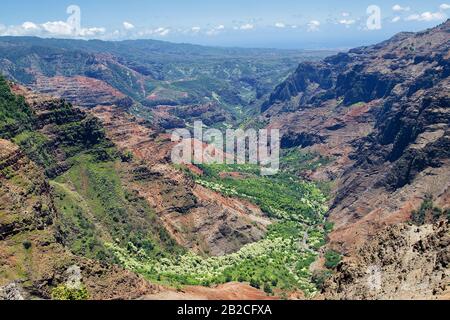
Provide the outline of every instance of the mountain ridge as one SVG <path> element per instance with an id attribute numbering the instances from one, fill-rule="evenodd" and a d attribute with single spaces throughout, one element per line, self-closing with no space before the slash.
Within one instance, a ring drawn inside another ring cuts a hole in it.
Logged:
<path id="1" fill-rule="evenodd" d="M 401 33 L 379 44 L 353 49 L 348 52 L 329 57 L 320 62 L 306 62 L 301 64 L 294 73 L 278 86 L 261 108 L 262 116 L 256 121 L 268 123 L 269 128 L 280 128 L 283 134 L 282 145 L 287 148 L 296 148 L 332 159 L 331 163 L 302 175 L 314 181 L 331 181 L 333 188 L 329 220 L 335 223 L 335 228 L 329 236 L 329 247 L 343 254 L 345 258 L 340 270 L 343 274 L 337 275 L 327 289 L 330 296 L 347 298 L 353 295 L 362 278 L 354 268 L 354 261 L 360 254 L 358 250 L 368 241 L 375 241 L 385 229 L 391 226 L 411 223 L 414 216 L 426 204 L 437 207 L 436 219 L 445 219 L 449 208 L 450 180 L 450 112 L 450 20 L 436 27 L 419 33 Z M 401 288 L 391 288 L 389 284 L 384 284 L 391 297 L 411 294 Z M 432 267 L 441 272 L 447 270 L 445 257 L 443 263 Z M 359 288 L 359 293 L 351 298 L 368 298 Z M 388 297 L 388 292 L 379 292 L 375 297 Z M 437 222 L 427 219 L 419 223 L 427 225 Z M 382 241 L 378 244 L 379 254 L 383 254 Z"/>
<path id="2" fill-rule="evenodd" d="M 261 113 L 241 125 L 281 129 L 282 136 L 281 175 L 272 180 L 259 178 L 252 167 L 188 166 L 180 168 L 170 165 L 170 151 L 173 144 L 166 129 L 186 126 L 192 119 L 205 118 L 212 125 L 233 119 L 233 114 L 219 101 L 186 101 L 182 93 L 204 91 L 203 82 L 193 84 L 190 79 L 181 80 L 184 91 L 178 91 L 180 84 L 154 89 L 142 111 L 152 110 L 151 117 L 136 116 L 136 97 L 132 98 L 108 78 L 114 65 L 136 77 L 128 89 L 146 91 L 143 81 L 147 76 L 109 55 L 58 51 L 56 57 L 43 55 L 31 63 L 55 64 L 54 69 L 41 70 L 41 94 L 36 94 L 19 85 L 3 83 L 2 102 L 11 108 L 0 114 L 1 137 L 11 141 L 0 140 L 5 156 L 0 158 L 2 185 L 21 188 L 27 171 L 35 173 L 34 189 L 25 188 L 21 195 L 30 196 L 26 201 L 4 201 L 0 217 L 0 230 L 5 234 L 0 253 L 7 257 L 10 269 L 1 270 L 0 285 L 8 285 L 8 280 L 20 278 L 27 292 L 46 298 L 60 292 L 68 262 L 43 278 L 39 270 L 23 270 L 32 248 L 40 250 L 51 244 L 89 260 L 83 276 L 88 279 L 98 260 L 137 272 L 157 283 L 209 285 L 235 281 L 248 282 L 255 288 L 264 288 L 267 294 L 288 294 L 293 298 L 310 297 L 322 289 L 318 298 L 343 299 L 416 298 L 438 298 L 446 294 L 446 278 L 449 272 L 448 219 L 450 211 L 450 140 L 449 119 L 450 20 L 437 27 L 420 33 L 403 33 L 379 44 L 358 48 L 317 61 L 303 63 L 268 96 L 264 90 L 251 106 L 261 106 Z M 128 284 L 140 289 L 128 297 L 173 296 L 173 292 L 152 284 L 131 272 L 119 297 L 125 299 Z M 370 270 L 386 273 L 382 290 L 366 288 L 371 276 Z M 100 295 L 97 282 L 87 280 L 86 287 L 94 297 L 115 298 L 108 290 Z M 226 291 L 236 287 L 252 296 L 262 296 L 259 290 L 249 291 L 248 284 L 232 284 L 215 288 Z M 81 105 L 81 110 L 64 101 L 43 96 L 42 92 L 68 97 Z M 7 168 L 23 162 L 32 165 L 17 177 Z M 322 216 L 326 209 L 324 190 L 331 190 L 327 220 Z M 226 58 L 213 76 L 220 77 L 222 67 L 235 68 Z M 213 291 L 194 287 L 187 290 L 216 297 Z M 253 91 L 255 78 L 242 78 L 238 71 L 239 84 L 250 82 Z M 32 208 L 13 215 L 15 203 Z M 11 71 L 20 64 L 10 62 L 2 67 Z M 167 95 L 174 99 L 160 104 L 159 95 Z M 93 63 L 70 64 L 70 57 Z M 227 99 L 237 99 L 234 84 Z M 271 193 L 279 189 L 278 204 Z M 413 274 L 399 279 L 404 269 Z M 23 257 L 20 263 L 11 259 L 13 255 Z M 15 196 L 4 189 L 1 197 Z M 45 192 L 37 196 L 32 193 L 36 188 Z M 92 86 L 102 90 L 92 95 Z M 14 286 L 5 291 L 18 293 Z M 259 77 L 269 71 L 269 63 Z M 219 269 L 226 262 L 227 270 Z M 21 230 L 27 224 L 31 230 Z M 255 270 L 258 264 L 265 268 Z"/>

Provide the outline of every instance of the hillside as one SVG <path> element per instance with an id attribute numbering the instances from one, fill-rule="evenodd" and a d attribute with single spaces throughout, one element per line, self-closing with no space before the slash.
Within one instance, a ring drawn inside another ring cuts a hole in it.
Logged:
<path id="1" fill-rule="evenodd" d="M 358 278 L 356 270 L 348 271 L 355 259 L 359 259 L 359 249 L 366 241 L 383 236 L 378 234 L 388 226 L 411 221 L 421 224 L 431 224 L 441 219 L 448 219 L 450 187 L 450 113 L 450 20 L 438 27 L 418 33 L 403 33 L 377 45 L 350 50 L 315 63 L 302 63 L 288 79 L 277 87 L 270 97 L 262 106 L 262 114 L 258 121 L 280 129 L 284 132 L 282 144 L 285 148 L 298 148 L 307 153 L 319 155 L 330 160 L 328 164 L 301 174 L 311 180 L 332 182 L 333 190 L 329 220 L 335 223 L 335 229 L 330 235 L 329 247 L 343 254 L 350 265 L 342 267 L 351 284 Z M 446 258 L 430 268 L 448 275 L 448 244 L 442 253 Z M 334 297 L 350 297 L 345 287 L 334 287 Z M 379 297 L 401 297 L 403 288 L 391 289 L 390 296 L 379 295 Z M 380 265 L 381 269 L 391 274 L 404 272 L 391 266 L 389 270 Z M 436 210 L 431 218 L 423 206 Z M 364 298 L 361 291 L 352 298 Z M 386 249 L 377 248 L 381 254 Z M 370 267 L 370 262 L 366 261 L 366 268 Z M 407 249 L 396 248 L 400 252 Z"/>
<path id="2" fill-rule="evenodd" d="M 103 160 L 92 160 L 99 164 L 105 162 L 112 145 L 105 140 L 101 129 L 95 120 L 75 110 L 65 103 L 57 100 L 45 100 L 35 101 L 32 108 L 26 103 L 24 98 L 12 94 L 8 85 L 2 77 L 0 81 L 0 102 L 3 111 L 7 103 L 8 117 L 2 117 L 1 127 L 10 126 L 16 130 L 1 131 L 2 137 L 10 140 L 0 139 L 0 232 L 0 256 L 2 263 L 0 269 L 0 298 L 13 299 L 48 298 L 57 296 L 63 298 L 76 295 L 98 299 L 124 298 L 137 297 L 157 291 L 157 287 L 148 283 L 143 279 L 130 272 L 115 266 L 101 263 L 108 260 L 108 256 L 99 243 L 100 234 L 93 236 L 89 228 L 94 228 L 94 217 L 86 216 L 72 204 L 69 210 L 61 210 L 61 201 L 75 192 L 67 190 L 65 194 L 54 189 L 53 179 L 71 166 L 74 159 L 82 154 L 94 158 L 104 156 Z M 71 276 L 73 270 L 80 270 L 79 279 L 82 283 L 82 287 L 75 289 L 69 288 L 64 284 Z M 121 230 L 117 224 L 113 230 Z M 83 256 L 74 254 L 84 252 Z"/>
<path id="3" fill-rule="evenodd" d="M 92 109 L 90 115 L 61 100 L 34 93 L 19 85 L 11 85 L 2 79 L 0 100 L 5 114 L 0 125 L 9 131 L 2 131 L 2 140 L 0 241 L 2 257 L 5 263 L 0 271 L 0 290 L 3 297 L 126 299 L 172 295 L 175 287 L 190 285 L 186 290 L 198 295 L 250 298 L 266 296 L 260 289 L 264 286 L 266 294 L 274 290 L 279 295 L 295 292 L 299 295 L 315 293 L 315 289 L 306 270 L 324 239 L 323 214 L 323 196 L 313 185 L 301 183 L 289 186 L 287 180 L 279 179 L 268 181 L 255 175 L 251 180 L 254 190 L 251 198 L 244 194 L 233 197 L 209 185 L 225 167 L 213 174 L 198 176 L 172 166 L 167 160 L 172 145 L 166 134 L 156 131 L 144 120 L 136 118 L 117 108 L 100 106 Z M 274 199 L 266 189 L 257 186 L 263 182 L 289 192 L 282 205 L 273 204 Z M 75 290 L 67 286 L 72 270 L 80 270 L 81 288 Z M 309 236 L 300 252 L 294 249 L 304 231 Z M 216 291 L 195 287 L 218 285 L 234 281 L 239 283 L 221 287 Z M 293 204 L 293 197 L 301 195 L 310 199 L 307 204 Z M 265 202 L 280 207 L 277 211 L 259 209 Z M 228 291 L 231 287 L 244 293 L 237 296 Z M 285 207 L 287 217 L 276 216 Z M 286 232 L 294 226 L 301 228 L 294 233 Z M 237 188 L 242 181 L 237 180 L 233 183 Z M 103 275 L 94 279 L 92 273 Z M 100 291 L 107 284 L 110 289 Z"/>
<path id="4" fill-rule="evenodd" d="M 235 124 L 254 111 L 258 102 L 290 73 L 300 61 L 323 58 L 331 52 L 322 51 L 301 51 L 205 47 L 185 44 L 174 44 L 166 42 L 150 40 L 142 40 L 117 42 L 46 39 L 26 37 L 0 37 L 0 71 L 10 79 L 25 84 L 38 92 L 49 94 L 63 98 L 70 102 L 80 106 L 90 107 L 113 104 L 126 108 L 141 116 L 156 119 L 164 127 L 179 126 L 198 118 L 198 108 L 209 108 L 203 119 L 214 125 Z"/>
<path id="5" fill-rule="evenodd" d="M 448 297 L 450 185 L 450 20 L 438 27 L 418 33 L 402 33 L 382 43 L 323 58 L 329 53 L 215 48 L 151 41 L 102 42 L 30 38 L 0 38 L 0 69 L 10 81 L 0 78 L 0 254 L 0 298 L 191 299 L 195 298 L 322 299 L 440 299 Z M 226 128 L 231 126 L 279 128 L 282 132 L 281 171 L 275 176 L 262 176 L 257 165 L 192 164 L 180 166 L 172 165 L 170 129 L 188 126 L 195 119 L 202 119 L 208 127 Z M 66 286 L 77 269 L 82 286 L 75 290 Z"/>

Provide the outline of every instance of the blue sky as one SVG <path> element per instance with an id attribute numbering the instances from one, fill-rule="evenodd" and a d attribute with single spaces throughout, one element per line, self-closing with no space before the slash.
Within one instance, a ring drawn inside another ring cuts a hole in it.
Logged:
<path id="1" fill-rule="evenodd" d="M 145 38 L 223 46 L 294 48 L 318 49 L 327 48 L 344 48 L 373 43 L 383 40 L 400 31 L 416 31 L 434 26 L 446 20 L 450 15 L 450 0 L 322 0 L 310 1 L 288 0 L 116 0 L 18 0 L 6 2 L 2 1 L 0 16 L 0 35 L 35 35 L 45 37 L 50 37 L 116 40 Z M 377 5 L 380 9 L 381 26 L 370 31 L 367 27 L 368 15 L 366 11 L 369 5 Z M 81 13 L 80 27 L 75 28 L 72 20 L 68 21 L 67 9 L 69 5 L 79 6 Z"/>

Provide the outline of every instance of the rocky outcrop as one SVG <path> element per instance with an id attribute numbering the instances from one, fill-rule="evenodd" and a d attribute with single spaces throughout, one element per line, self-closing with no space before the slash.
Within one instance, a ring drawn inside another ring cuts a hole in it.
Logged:
<path id="1" fill-rule="evenodd" d="M 97 79 L 82 76 L 70 77 L 57 76 L 55 77 L 46 77 L 42 76 L 37 78 L 36 82 L 32 87 L 32 89 L 38 92 L 56 97 L 62 98 L 75 105 L 83 107 L 94 107 L 98 105 L 116 105 L 123 108 L 128 108 L 132 106 L 133 100 L 122 93 L 105 82 Z"/>
<path id="2" fill-rule="evenodd" d="M 263 107 L 261 119 L 269 122 L 269 127 L 282 129 L 282 145 L 287 148 L 298 147 L 321 154 L 333 160 L 328 165 L 318 168 L 310 177 L 334 181 L 335 187 L 330 216 L 337 226 L 331 238 L 339 243 L 341 250 L 347 251 L 359 237 L 343 236 L 353 228 L 368 236 L 377 229 L 370 225 L 374 216 L 381 217 L 383 223 L 408 220 L 404 213 L 408 206 L 417 206 L 426 193 L 431 193 L 443 202 L 450 186 L 448 180 L 438 178 L 432 183 L 428 177 L 432 175 L 447 176 L 449 169 L 450 96 L 449 91 L 450 59 L 449 20 L 438 27 L 423 32 L 400 34 L 385 42 L 372 46 L 358 48 L 325 59 L 319 63 L 303 63 L 284 83 L 280 84 Z"/>
<path id="3" fill-rule="evenodd" d="M 17 146 L 6 140 L 0 140 L 0 241 L 16 235 L 21 232 L 33 230 L 42 230 L 51 225 L 56 215 L 56 211 L 50 193 L 50 186 L 36 165 L 29 160 Z"/>
<path id="4" fill-rule="evenodd" d="M 11 300 L 9 301 L 16 300 L 24 300 L 24 298 L 22 290 L 23 290 L 18 283 L 14 282 L 11 283 L 2 287 L 0 287 L 0 300 Z"/>
<path id="5" fill-rule="evenodd" d="M 141 162 L 137 169 L 133 163 L 129 165 L 123 177 L 131 188 L 138 191 L 140 195 L 145 198 L 158 215 L 173 238 L 181 245 L 202 254 L 219 255 L 235 252 L 244 245 L 262 239 L 270 222 L 258 207 L 237 199 L 229 199 L 219 194 L 196 185 L 193 180 L 172 166 L 170 160 L 170 154 L 174 144 L 170 140 L 170 135 L 161 133 L 146 124 L 143 120 L 129 115 L 122 111 L 109 107 L 98 107 L 89 111 L 101 120 L 110 139 L 124 152 L 129 151 L 133 153 L 135 160 Z"/>
<path id="6" fill-rule="evenodd" d="M 337 267 L 337 272 L 326 284 L 324 290 L 324 297 L 330 299 L 448 299 L 449 295 L 448 286 L 448 280 L 450 276 L 450 231 L 448 221 L 442 221 L 434 225 L 416 226 L 401 224 L 389 227 L 381 232 L 366 244 L 361 247 L 354 258 L 343 262 Z"/>

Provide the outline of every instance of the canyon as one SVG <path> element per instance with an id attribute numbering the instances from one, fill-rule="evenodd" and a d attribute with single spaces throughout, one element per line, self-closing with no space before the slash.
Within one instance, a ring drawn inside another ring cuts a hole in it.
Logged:
<path id="1" fill-rule="evenodd" d="M 58 287 L 64 294 L 99 299 L 449 299 L 450 253 L 448 220 L 450 213 L 450 20 L 436 27 L 422 32 L 398 34 L 385 42 L 332 55 L 328 52 L 276 52 L 275 58 L 264 50 L 219 49 L 145 41 L 114 45 L 95 41 L 84 42 L 31 38 L 0 38 L 0 70 L 9 80 L 1 80 L 0 147 L 0 298 L 55 298 Z M 253 168 L 188 165 L 180 167 L 171 164 L 171 129 L 189 127 L 195 120 L 203 120 L 207 126 L 221 129 L 231 127 L 281 129 L 282 169 L 281 176 L 263 180 Z M 83 290 L 74 292 L 66 286 L 72 266 L 80 267 Z M 192 56 L 198 54 L 205 60 L 203 64 Z M 180 271 L 193 269 L 191 276 Z M 279 191 L 276 203 L 272 193 Z"/>

